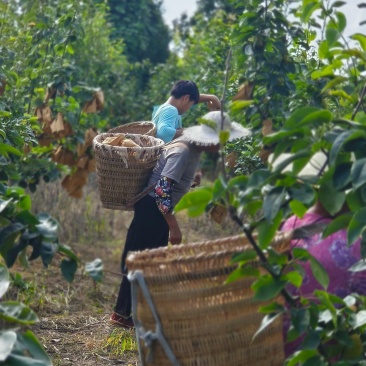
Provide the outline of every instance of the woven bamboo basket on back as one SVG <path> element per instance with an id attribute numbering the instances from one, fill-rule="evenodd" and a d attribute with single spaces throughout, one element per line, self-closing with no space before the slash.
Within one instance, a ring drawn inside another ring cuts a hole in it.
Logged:
<path id="1" fill-rule="evenodd" d="M 123 210 L 131 210 L 134 208 L 128 206 L 128 202 L 141 192 L 145 186 L 160 155 L 164 142 L 161 140 L 148 135 L 132 134 L 126 134 L 125 136 L 137 143 L 141 147 L 129 147 L 113 146 L 102 143 L 105 138 L 118 135 L 114 133 L 102 133 L 94 138 L 93 143 L 93 147 L 95 154 L 97 179 L 101 202 L 104 208 Z"/>
<path id="2" fill-rule="evenodd" d="M 283 366 L 284 359 L 282 335 L 282 319 L 278 318 L 253 340 L 253 336 L 260 326 L 263 316 L 257 310 L 262 303 L 252 300 L 253 294 L 250 287 L 254 278 L 243 278 L 227 284 L 223 283 L 236 266 L 230 263 L 234 254 L 251 249 L 245 236 L 235 236 L 228 238 L 130 253 L 127 259 L 127 265 L 135 294 L 137 295 L 133 301 L 137 310 L 134 315 L 140 355 L 142 365 L 166 366 L 170 365 L 191 366 L 243 366 L 247 365 L 264 366 Z M 154 340 L 151 347 L 146 347 L 146 336 L 141 338 L 141 329 L 152 332 L 156 329 L 156 322 L 141 285 L 137 285 L 134 276 L 141 273 L 159 318 L 163 335 L 177 361 L 173 363 L 168 358 L 165 350 L 158 341 Z M 292 236 L 287 233 L 278 235 L 272 245 L 282 252 L 288 248 Z"/>
<path id="3" fill-rule="evenodd" d="M 108 133 L 125 133 L 138 134 L 147 135 L 155 137 L 156 135 L 156 127 L 154 123 L 150 121 L 142 121 L 138 122 L 134 122 L 126 124 L 113 128 L 108 131 Z"/>

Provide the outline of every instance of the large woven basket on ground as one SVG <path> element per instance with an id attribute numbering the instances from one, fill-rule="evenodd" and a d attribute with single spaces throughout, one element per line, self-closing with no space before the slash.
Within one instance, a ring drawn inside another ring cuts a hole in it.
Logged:
<path id="1" fill-rule="evenodd" d="M 113 128 L 108 131 L 108 133 L 127 133 L 136 134 L 147 135 L 155 137 L 156 135 L 156 127 L 154 123 L 150 121 L 142 121 L 138 122 L 134 122 L 126 124 Z"/>
<path id="2" fill-rule="evenodd" d="M 126 134 L 126 137 L 131 139 L 142 147 L 124 147 L 107 145 L 102 143 L 105 138 L 117 135 L 110 133 L 102 133 L 94 138 L 93 143 L 93 147 L 95 154 L 97 179 L 101 202 L 104 208 L 123 210 L 132 210 L 133 208 L 127 205 L 134 197 L 142 191 L 145 186 L 160 155 L 162 147 L 165 143 L 161 140 L 148 135 L 130 134 Z"/>
<path id="3" fill-rule="evenodd" d="M 249 249 L 247 238 L 241 235 L 222 239 L 130 253 L 127 259 L 127 265 L 132 286 L 134 317 L 141 361 L 142 365 L 166 366 L 170 365 L 191 366 L 243 366 L 247 365 L 264 366 L 282 366 L 284 360 L 282 334 L 282 319 L 279 318 L 262 332 L 253 341 L 253 336 L 260 326 L 263 316 L 258 310 L 259 306 L 264 304 L 253 300 L 251 286 L 254 278 L 243 278 L 224 285 L 225 280 L 235 267 L 230 261 L 234 254 Z M 278 235 L 272 245 L 282 252 L 289 247 L 291 236 L 285 233 Z M 151 295 L 151 303 L 147 300 Z"/>

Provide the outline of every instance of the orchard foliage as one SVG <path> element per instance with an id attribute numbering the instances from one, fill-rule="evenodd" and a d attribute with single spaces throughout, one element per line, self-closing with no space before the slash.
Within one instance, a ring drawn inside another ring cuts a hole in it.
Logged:
<path id="1" fill-rule="evenodd" d="M 288 359 L 287 365 L 327 365 L 337 358 L 339 366 L 364 363 L 362 347 L 366 340 L 366 299 L 356 294 L 342 299 L 327 293 L 328 276 L 319 263 L 304 250 L 295 250 L 291 260 L 275 251 L 271 243 L 283 220 L 292 214 L 301 216 L 318 198 L 331 214 L 338 216 L 324 231 L 324 236 L 347 227 L 349 245 L 361 237 L 362 255 L 366 257 L 365 214 L 366 209 L 365 164 L 366 120 L 364 106 L 365 88 L 366 36 L 359 33 L 347 37 L 343 34 L 348 20 L 342 12 L 345 2 L 320 0 L 198 0 L 198 12 L 190 19 L 186 17 L 175 23 L 173 52 L 168 51 L 169 35 L 160 15 L 161 1 L 107 1 L 8 0 L 0 4 L 0 252 L 7 266 L 11 267 L 17 258 L 24 266 L 37 257 L 47 266 L 55 255 L 63 256 L 61 270 L 67 280 L 72 281 L 81 260 L 66 246 L 58 242 L 58 223 L 46 213 L 33 215 L 28 190 L 34 190 L 41 179 L 51 182 L 74 172 L 75 168 L 52 161 L 51 155 L 59 146 L 68 149 L 77 157 L 77 146 L 85 144 L 86 133 L 91 127 L 101 131 L 122 123 L 149 119 L 154 105 L 164 102 L 174 81 L 182 78 L 195 80 L 203 93 L 222 94 L 224 108 L 229 110 L 232 119 L 252 129 L 253 135 L 248 139 L 226 144 L 225 149 L 234 159 L 212 185 L 185 197 L 176 208 L 197 215 L 217 204 L 226 206 L 231 217 L 248 237 L 268 274 L 255 277 L 253 287 L 255 300 L 274 300 L 271 305 L 260 309 L 265 315 L 261 331 L 277 317 L 288 312 L 292 319 L 290 333 L 291 340 L 306 334 L 301 350 Z M 29 364 L 36 358 L 44 366 L 50 361 L 31 333 L 22 327 L 37 320 L 35 314 L 21 304 L 3 302 L 0 311 L 0 320 L 6 325 L 0 335 L 1 344 L 0 363 Z M 54 115 L 61 113 L 74 132 L 67 136 L 53 135 L 48 145 L 39 146 L 44 127 L 34 112 L 47 105 Z M 323 289 L 314 293 L 317 302 L 302 298 L 292 298 L 285 289 L 289 283 L 299 288 L 303 280 L 297 264 L 308 260 Z M 327 156 L 322 175 L 299 178 L 298 174 L 315 153 L 322 151 Z M 85 113 L 85 106 L 100 89 L 104 92 L 105 105 L 95 113 Z M 84 266 L 95 280 L 101 280 L 102 262 L 96 260 Z M 250 272 L 250 261 L 240 258 L 237 271 L 232 273 L 228 281 Z M 0 296 L 4 295 L 9 285 L 8 269 L 2 264 L 0 268 Z M 271 152 L 275 160 L 286 151 L 293 155 L 275 168 L 265 160 Z M 192 124 L 201 113 L 201 105 L 186 115 L 185 124 Z M 291 304 L 289 311 L 276 298 L 283 295 Z M 346 202 L 351 210 L 346 214 L 339 212 Z M 352 270 L 365 270 L 362 260 Z M 14 322 L 22 325 L 14 329 Z"/>
<path id="2" fill-rule="evenodd" d="M 343 299 L 327 293 L 328 275 L 319 263 L 304 250 L 294 250 L 292 259 L 278 253 L 270 245 L 284 219 L 293 214 L 301 217 L 318 199 L 332 216 L 336 217 L 328 227 L 320 229 L 325 237 L 342 228 L 347 228 L 349 246 L 361 237 L 361 256 L 366 257 L 365 217 L 366 204 L 365 193 L 366 177 L 364 173 L 366 133 L 364 104 L 365 90 L 365 35 L 357 33 L 347 38 L 343 35 L 348 20 L 341 11 L 346 2 L 314 0 L 292 1 L 272 0 L 253 0 L 248 2 L 232 1 L 227 3 L 244 6 L 244 13 L 233 13 L 233 26 L 229 35 L 232 57 L 226 67 L 227 86 L 223 87 L 226 103 L 235 119 L 252 127 L 256 141 L 267 154 L 260 154 L 264 161 L 270 152 L 275 160 L 284 152 L 291 153 L 290 157 L 275 167 L 267 162 L 264 168 L 232 177 L 225 169 L 211 187 L 203 187 L 201 195 L 196 192 L 185 196 L 176 207 L 176 212 L 187 208 L 192 215 L 197 215 L 216 204 L 226 206 L 231 217 L 248 237 L 254 250 L 268 274 L 255 276 L 253 286 L 254 298 L 260 300 L 273 300 L 272 305 L 260 309 L 265 315 L 261 331 L 278 316 L 287 313 L 292 318 L 288 341 L 303 336 L 302 349 L 287 360 L 287 365 L 364 365 L 366 331 L 364 318 L 366 299 L 356 294 Z M 314 275 L 324 290 L 314 292 L 315 301 L 300 297 L 292 298 L 285 288 L 290 284 L 300 288 L 302 280 L 300 261 L 309 261 Z M 323 152 L 327 158 L 320 170 L 323 174 L 299 177 L 299 172 L 317 152 Z M 229 281 L 251 272 L 251 262 L 242 258 L 237 271 L 230 276 Z M 366 270 L 364 258 L 350 270 L 357 271 Z M 290 305 L 288 309 L 276 301 L 278 295 L 283 295 Z M 207 25 L 223 15 L 218 12 L 207 21 Z M 201 35 L 198 26 L 191 38 L 196 39 Z M 344 204 L 348 204 L 349 212 L 343 213 Z M 243 151 L 249 149 L 242 140 Z M 227 29 L 222 25 L 222 35 Z M 366 4 L 359 4 L 361 10 Z M 259 153 L 256 147 L 252 152 Z M 190 49 L 189 39 L 187 54 Z"/>

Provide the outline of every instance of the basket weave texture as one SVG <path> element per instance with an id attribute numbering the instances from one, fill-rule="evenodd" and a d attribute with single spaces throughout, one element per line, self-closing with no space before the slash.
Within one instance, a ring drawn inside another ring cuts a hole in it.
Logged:
<path id="1" fill-rule="evenodd" d="M 130 201 L 144 188 L 160 155 L 164 142 L 161 140 L 148 135 L 132 134 L 126 134 L 126 137 L 132 140 L 142 147 L 124 147 L 107 145 L 102 143 L 105 138 L 119 135 L 115 133 L 102 133 L 94 138 L 93 143 L 93 148 L 95 153 L 97 178 L 100 197 L 103 207 L 106 208 L 120 210 L 133 210 L 126 205 Z"/>
<path id="2" fill-rule="evenodd" d="M 161 322 L 164 335 L 181 366 L 243 366 L 247 365 L 266 366 L 282 366 L 284 361 L 282 333 L 282 319 L 278 318 L 252 341 L 253 336 L 258 329 L 264 315 L 257 312 L 262 303 L 254 300 L 251 285 L 254 278 L 243 278 L 227 284 L 223 284 L 235 266 L 229 263 L 233 255 L 252 248 L 244 236 L 235 236 L 222 239 L 130 253 L 127 258 L 127 265 L 130 273 L 136 270 L 141 270 L 145 280 Z M 137 316 L 146 330 L 155 330 L 155 322 L 146 300 L 139 288 L 137 304 Z M 141 364 L 159 366 L 171 365 L 160 344 L 156 342 L 153 346 L 153 362 Z M 291 237 L 288 233 L 280 233 L 272 244 L 279 252 L 288 249 Z M 142 341 L 138 340 L 142 355 L 145 360 L 149 352 Z"/>
<path id="3" fill-rule="evenodd" d="M 134 122 L 126 124 L 113 128 L 108 131 L 108 133 L 127 133 L 136 134 L 147 135 L 155 137 L 156 135 L 156 127 L 154 123 L 150 121 L 141 121 L 137 122 Z"/>

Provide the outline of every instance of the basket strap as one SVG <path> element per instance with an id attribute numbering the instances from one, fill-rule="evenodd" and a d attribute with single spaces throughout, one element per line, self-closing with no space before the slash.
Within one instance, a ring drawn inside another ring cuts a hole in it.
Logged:
<path id="1" fill-rule="evenodd" d="M 126 203 L 126 207 L 128 208 L 132 208 L 136 202 L 137 202 L 141 199 L 146 195 L 152 191 L 155 187 L 156 183 L 154 184 L 149 186 Z M 163 146 L 163 149 L 166 149 L 174 147 L 181 145 L 187 145 L 188 143 L 184 141 L 173 141 L 168 143 Z"/>
<path id="2" fill-rule="evenodd" d="M 135 326 L 137 340 L 138 338 L 144 341 L 145 345 L 148 349 L 146 360 L 147 364 L 153 363 L 153 341 L 159 341 L 172 366 L 181 366 L 164 336 L 162 326 L 160 320 L 146 283 L 142 271 L 136 270 L 128 274 L 128 279 L 131 283 L 132 311 L 132 315 Z M 150 330 L 146 331 L 137 316 L 138 298 L 138 288 L 139 286 L 155 320 L 156 324 L 154 333 Z M 140 343 L 138 341 L 138 347 L 140 359 L 142 366 L 146 365 L 145 364 L 140 347 Z"/>
<path id="3" fill-rule="evenodd" d="M 151 185 L 146 188 L 141 192 L 134 197 L 129 201 L 126 203 L 126 207 L 128 208 L 132 208 L 136 202 L 137 202 L 153 190 L 156 184 L 152 184 L 154 185 Z"/>

